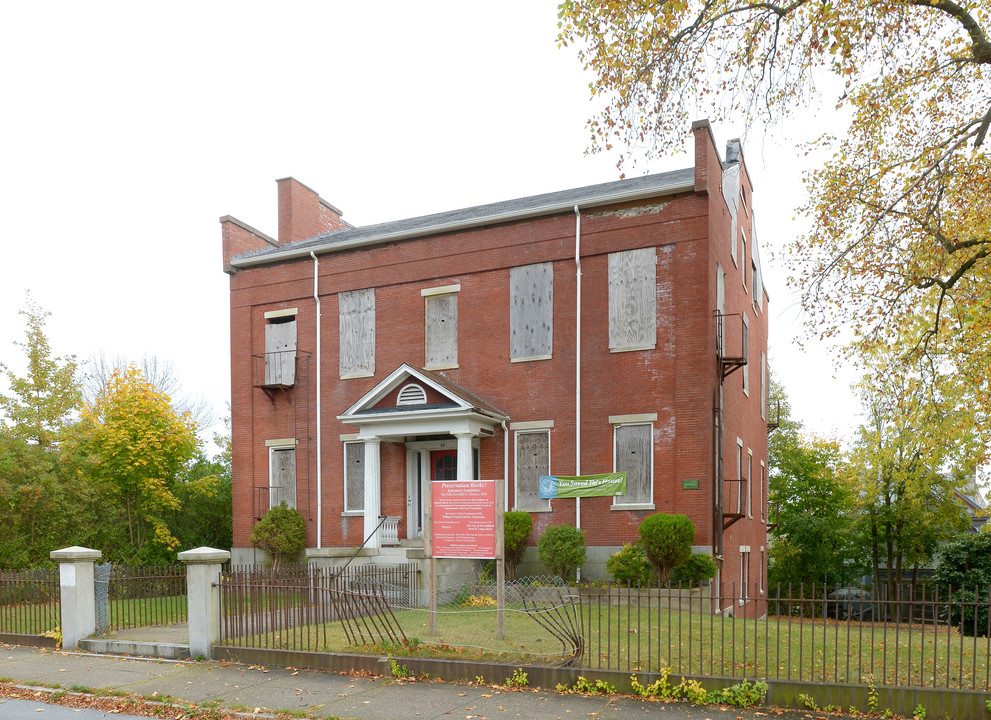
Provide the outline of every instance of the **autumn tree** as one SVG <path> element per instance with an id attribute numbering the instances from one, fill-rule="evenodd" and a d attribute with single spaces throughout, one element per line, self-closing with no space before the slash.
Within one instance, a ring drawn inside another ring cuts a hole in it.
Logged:
<path id="1" fill-rule="evenodd" d="M 178 414 L 188 413 L 201 429 L 212 426 L 216 416 L 208 400 L 204 397 L 197 397 L 191 394 L 184 388 L 181 376 L 171 361 L 147 354 L 142 355 L 140 362 L 132 362 L 122 355 L 110 356 L 101 351 L 93 353 L 86 362 L 86 371 L 83 381 L 83 395 L 86 402 L 93 402 L 104 391 L 114 371 L 123 375 L 132 364 L 139 367 L 145 379 L 159 392 L 169 397 L 173 407 Z"/>
<path id="2" fill-rule="evenodd" d="M 74 357 L 55 357 L 44 327 L 49 314 L 30 301 L 21 313 L 26 319 L 24 342 L 14 342 L 23 352 L 27 372 L 21 377 L 5 365 L 1 365 L 10 389 L 9 395 L 0 395 L 0 513 L 0 567 L 14 568 L 35 565 L 48 559 L 48 553 L 57 547 L 72 544 L 78 525 L 71 522 L 74 517 L 86 525 L 92 505 L 89 489 L 74 481 L 64 456 L 62 442 L 72 430 L 72 422 L 81 397 L 77 366 Z"/>
<path id="3" fill-rule="evenodd" d="M 847 131 L 815 139 L 808 147 L 824 149 L 831 158 L 805 176 L 810 199 L 802 211 L 811 221 L 811 231 L 791 243 L 787 252 L 792 284 L 800 289 L 812 334 L 836 338 L 852 326 L 853 349 L 869 352 L 891 349 L 930 383 L 950 377 L 966 382 L 986 409 L 991 405 L 991 167 L 985 148 L 991 117 L 988 75 L 991 70 L 990 1 L 872 0 L 761 2 L 746 0 L 611 2 L 566 0 L 559 7 L 559 42 L 578 45 L 584 67 L 595 75 L 590 91 L 604 109 L 590 123 L 592 149 L 618 152 L 621 166 L 641 153 L 652 156 L 680 148 L 691 120 L 707 115 L 717 122 L 731 119 L 751 125 L 772 121 L 813 105 L 826 76 L 837 78 L 835 102 L 820 101 L 850 121 Z"/>
<path id="4" fill-rule="evenodd" d="M 769 376 L 769 401 L 779 409 L 778 426 L 770 436 L 768 487 L 772 527 L 770 531 L 768 579 L 770 587 L 791 585 L 796 589 L 803 584 L 846 584 L 861 567 L 865 558 L 854 531 L 854 490 L 843 471 L 844 459 L 837 441 L 814 437 L 804 431 L 801 423 L 792 417 L 788 398 L 772 372 Z"/>
<path id="5" fill-rule="evenodd" d="M 26 317 L 25 341 L 14 343 L 23 349 L 27 365 L 26 375 L 20 377 L 1 362 L 0 367 L 6 376 L 10 387 L 11 396 L 0 395 L 0 409 L 3 413 L 5 431 L 15 437 L 42 447 L 47 447 L 57 440 L 74 412 L 80 407 L 82 396 L 77 364 L 74 356 L 60 357 L 53 356 L 51 346 L 45 331 L 45 323 L 50 314 L 29 300 L 26 309 L 19 312 Z"/>
<path id="6" fill-rule="evenodd" d="M 914 580 L 919 568 L 928 565 L 940 544 L 964 531 L 970 525 L 964 510 L 955 500 L 954 491 L 961 481 L 955 470 L 973 468 L 975 459 L 983 455 L 984 449 L 975 425 L 970 400 L 964 392 L 965 384 L 952 388 L 946 384 L 938 395 L 910 369 L 890 364 L 881 366 L 860 385 L 866 417 L 851 453 L 851 471 L 858 488 L 859 520 L 868 539 L 872 569 L 876 584 L 887 583 L 893 598 L 898 583 L 911 571 Z"/>
<path id="7" fill-rule="evenodd" d="M 77 450 L 86 460 L 80 472 L 107 486 L 121 503 L 128 541 L 139 559 L 174 550 L 179 542 L 168 525 L 169 514 L 181 508 L 181 504 L 175 492 L 175 485 L 198 449 L 195 424 L 187 414 L 178 414 L 172 407 L 169 397 L 157 391 L 136 366 L 131 366 L 124 373 L 113 371 L 103 393 L 92 403 L 88 403 L 83 410 Z"/>

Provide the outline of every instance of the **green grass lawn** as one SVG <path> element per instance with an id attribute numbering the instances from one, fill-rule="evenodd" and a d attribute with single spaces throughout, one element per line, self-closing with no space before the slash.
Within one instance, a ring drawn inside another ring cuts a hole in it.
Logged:
<path id="1" fill-rule="evenodd" d="M 585 643 L 583 667 L 630 671 L 657 671 L 664 666 L 679 674 L 802 680 L 809 682 L 873 682 L 878 685 L 916 685 L 989 690 L 989 639 L 965 637 L 947 626 L 892 624 L 864 624 L 770 616 L 765 621 L 668 610 L 654 607 L 585 605 L 582 620 Z M 439 607 L 433 633 L 427 609 L 397 611 L 394 616 L 409 644 L 398 649 L 374 629 L 385 625 L 383 618 L 367 618 L 357 644 L 350 643 L 340 621 L 292 626 L 290 614 L 282 616 L 290 622 L 275 622 L 276 629 L 223 640 L 231 644 L 331 652 L 363 652 L 536 664 L 555 664 L 564 650 L 562 642 L 517 607 L 507 607 L 504 638 L 498 636 L 494 608 Z"/>
<path id="2" fill-rule="evenodd" d="M 0 606 L 0 632 L 13 634 L 36 635 L 53 630 L 60 625 L 60 604 L 50 603 L 20 604 Z"/>

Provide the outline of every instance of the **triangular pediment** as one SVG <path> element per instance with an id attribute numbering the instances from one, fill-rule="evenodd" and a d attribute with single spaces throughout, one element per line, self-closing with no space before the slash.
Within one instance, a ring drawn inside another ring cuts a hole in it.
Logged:
<path id="1" fill-rule="evenodd" d="M 506 419 L 506 415 L 478 397 L 439 374 L 404 363 L 376 385 L 338 417 L 343 422 L 359 426 L 384 423 L 392 425 L 406 421 L 413 421 L 426 416 L 433 418 L 462 418 L 471 417 L 488 425 L 495 425 Z"/>

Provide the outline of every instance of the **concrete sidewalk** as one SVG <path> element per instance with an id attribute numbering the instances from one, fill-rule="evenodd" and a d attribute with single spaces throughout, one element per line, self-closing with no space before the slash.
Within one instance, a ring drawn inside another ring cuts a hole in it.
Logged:
<path id="1" fill-rule="evenodd" d="M 713 706 L 698 707 L 685 703 L 654 703 L 628 697 L 560 694 L 552 690 L 511 691 L 495 687 L 377 677 L 356 677 L 288 668 L 249 666 L 218 661 L 162 661 L 35 649 L 17 646 L 0 646 L 0 677 L 20 683 L 55 684 L 63 688 L 90 688 L 96 691 L 114 690 L 145 696 L 168 696 L 197 704 L 213 700 L 230 709 L 306 711 L 315 716 L 380 720 L 448 720 L 452 718 L 553 720 L 584 717 L 613 718 L 662 717 L 668 720 L 753 720 L 767 716 L 767 709 L 746 710 Z M 774 710 L 774 717 L 783 720 L 806 720 L 810 712 Z M 74 713 L 76 720 L 105 717 L 99 710 L 90 715 Z M 19 716 L 3 714 L 5 708 L 0 704 L 0 718 Z"/>

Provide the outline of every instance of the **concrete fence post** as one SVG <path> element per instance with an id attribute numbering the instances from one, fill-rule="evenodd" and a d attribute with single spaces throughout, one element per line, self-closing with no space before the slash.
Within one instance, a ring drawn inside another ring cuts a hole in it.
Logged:
<path id="1" fill-rule="evenodd" d="M 210 660 L 212 645 L 220 640 L 220 593 L 217 585 L 220 579 L 222 564 L 230 559 L 231 552 L 205 547 L 201 547 L 179 553 L 177 558 L 186 566 L 187 578 L 188 617 L 189 651 L 192 658 L 203 657 Z"/>
<path id="2" fill-rule="evenodd" d="M 79 641 L 94 634 L 96 630 L 94 571 L 94 563 L 102 557 L 102 551 L 76 546 L 50 551 L 50 558 L 59 563 L 60 577 L 60 606 L 62 641 L 62 647 L 66 650 L 74 650 L 78 648 Z"/>

